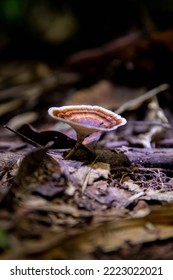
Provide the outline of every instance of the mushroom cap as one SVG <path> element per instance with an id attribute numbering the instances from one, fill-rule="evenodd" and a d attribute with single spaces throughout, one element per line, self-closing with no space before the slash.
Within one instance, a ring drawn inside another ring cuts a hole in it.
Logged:
<path id="1" fill-rule="evenodd" d="M 118 128 L 118 127 L 126 124 L 126 119 L 121 117 L 121 116 L 111 111 L 100 106 L 82 105 L 74 105 L 72 106 L 52 107 L 48 109 L 48 114 L 52 117 L 58 120 L 66 123 L 72 127 L 77 132 L 77 136 L 81 138 L 85 138 L 86 137 L 92 133 L 100 131 L 100 132 L 104 132 L 114 130 Z"/>

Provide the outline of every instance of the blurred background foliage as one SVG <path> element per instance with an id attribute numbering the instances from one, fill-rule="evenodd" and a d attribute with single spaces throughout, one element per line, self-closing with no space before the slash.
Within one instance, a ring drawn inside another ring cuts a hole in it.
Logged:
<path id="1" fill-rule="evenodd" d="M 80 49 L 96 47 L 107 42 L 130 32 L 135 31 L 150 32 L 154 30 L 161 30 L 168 29 L 173 27 L 173 0 L 151 0 L 139 0 L 103 1 L 59 0 L 0 0 L 0 60 L 21 59 L 43 59 L 48 61 L 57 62 L 61 61 L 68 55 Z"/>

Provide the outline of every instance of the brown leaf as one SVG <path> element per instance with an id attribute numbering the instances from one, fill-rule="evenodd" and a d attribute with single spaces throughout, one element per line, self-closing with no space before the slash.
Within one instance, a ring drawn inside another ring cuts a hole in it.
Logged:
<path id="1" fill-rule="evenodd" d="M 102 106 L 108 109 L 116 109 L 122 105 L 130 100 L 140 96 L 145 93 L 145 89 L 143 88 L 132 89 L 127 87 L 121 86 L 117 86 L 113 85 L 110 81 L 104 80 L 99 81 L 99 82 L 88 88 L 79 90 L 75 92 L 67 98 L 66 97 L 64 104 L 62 105 L 73 105 L 80 104 L 78 105 L 85 104 L 92 104 Z"/>
<path id="2" fill-rule="evenodd" d="M 19 185 L 21 184 L 21 180 L 25 180 L 27 176 L 28 177 L 31 176 L 40 165 L 42 162 L 45 156 L 48 149 L 49 148 L 39 148 L 41 149 L 36 149 L 26 155 L 21 162 L 19 168 L 18 172 L 15 178 L 15 183 L 19 184 Z"/>
<path id="3" fill-rule="evenodd" d="M 126 248 L 127 244 L 130 244 L 129 252 L 126 252 L 126 257 L 131 255 L 131 251 L 132 245 L 141 244 L 158 240 L 164 240 L 173 237 L 172 226 L 172 221 L 173 215 L 172 206 L 168 207 L 160 207 L 147 216 L 145 217 L 133 219 L 119 220 L 108 222 L 94 228 L 78 234 L 65 238 L 50 251 L 49 252 L 49 256 L 56 258 L 73 259 L 77 258 L 80 259 L 84 259 L 92 256 L 99 248 L 101 251 L 106 253 L 115 252 L 120 249 Z M 45 259 L 47 254 L 47 253 L 43 255 Z M 73 250 L 69 250 L 69 248 L 73 248 Z"/>
<path id="4" fill-rule="evenodd" d="M 42 149 L 37 149 L 31 152 L 24 157 L 20 164 L 19 169 L 16 176 L 15 175 L 14 181 L 15 185 L 20 186 L 19 195 L 22 190 L 23 195 L 29 192 L 33 192 L 49 198 L 53 198 L 57 194 L 63 192 L 67 184 L 66 181 L 66 177 L 57 160 L 50 156 L 46 154 L 48 148 L 40 148 Z"/>
<path id="5" fill-rule="evenodd" d="M 38 131 L 30 125 L 29 124 L 25 124 L 17 131 L 22 134 L 28 138 L 28 143 L 30 139 L 39 144 L 44 146 L 50 142 L 54 142 L 53 143 L 51 146 L 52 149 L 66 149 L 71 148 L 75 145 L 76 141 L 73 139 L 60 132 L 56 131 L 51 131 L 53 130 L 47 131 L 42 131 L 40 132 Z"/>

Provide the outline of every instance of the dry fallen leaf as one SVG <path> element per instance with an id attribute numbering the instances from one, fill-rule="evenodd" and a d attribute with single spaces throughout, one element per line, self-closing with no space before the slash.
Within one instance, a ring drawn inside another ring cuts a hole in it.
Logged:
<path id="1" fill-rule="evenodd" d="M 162 207 L 162 210 L 160 207 L 153 211 L 147 216 L 143 218 L 130 219 L 122 220 L 118 220 L 105 223 L 105 224 L 86 231 L 63 239 L 55 245 L 47 252 L 41 255 L 43 259 L 50 258 L 77 259 L 81 259 L 91 258 L 95 253 L 98 249 L 102 252 L 107 253 L 112 253 L 116 254 L 120 249 L 127 248 L 126 256 L 130 258 L 132 246 L 143 244 L 150 244 L 157 240 L 165 240 L 173 237 L 172 225 L 172 221 L 173 215 L 172 206 L 168 207 Z M 73 250 L 69 250 L 69 248 L 73 248 Z"/>
<path id="2" fill-rule="evenodd" d="M 106 80 L 102 80 L 88 88 L 79 90 L 75 92 L 67 98 L 65 100 L 63 104 L 64 105 L 71 105 L 92 104 L 102 106 L 108 109 L 114 109 L 114 110 L 121 106 L 122 104 L 129 101 L 130 100 L 140 96 L 144 94 L 145 90 L 145 88 L 129 89 L 131 88 L 121 86 L 113 85 L 110 81 Z"/>

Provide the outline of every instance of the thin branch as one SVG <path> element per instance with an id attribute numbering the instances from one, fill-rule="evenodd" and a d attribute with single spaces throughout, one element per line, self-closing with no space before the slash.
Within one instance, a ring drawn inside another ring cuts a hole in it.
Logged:
<path id="1" fill-rule="evenodd" d="M 22 134 L 15 130 L 11 128 L 6 125 L 3 125 L 3 127 L 16 134 L 26 140 L 31 144 L 39 148 L 42 148 L 43 146 L 34 141 Z"/>
<path id="2" fill-rule="evenodd" d="M 116 110 L 116 113 L 120 114 L 127 110 L 130 110 L 137 105 L 144 102 L 145 101 L 161 92 L 163 92 L 167 90 L 168 88 L 169 90 L 169 85 L 165 83 L 166 84 L 163 84 L 151 90 L 140 96 L 129 101 L 125 103 Z"/>
<path id="3" fill-rule="evenodd" d="M 162 124 L 164 123 L 160 123 L 152 121 L 144 121 L 146 120 L 142 121 L 135 120 L 131 120 L 127 122 L 131 124 L 139 125 L 142 126 L 140 125 L 146 126 L 144 125 L 153 126 L 158 126 L 169 129 L 173 130 L 173 128 L 170 124 L 166 123 Z"/>
<path id="4" fill-rule="evenodd" d="M 88 173 L 87 174 L 83 183 L 82 188 L 82 192 L 83 194 L 87 186 L 91 171 L 98 157 L 97 155 L 92 163 Z"/>

